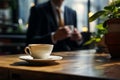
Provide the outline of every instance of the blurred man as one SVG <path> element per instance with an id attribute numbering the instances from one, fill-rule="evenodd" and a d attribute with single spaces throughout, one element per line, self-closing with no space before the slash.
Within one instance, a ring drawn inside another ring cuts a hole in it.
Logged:
<path id="1" fill-rule="evenodd" d="M 80 44 L 82 37 L 79 31 L 76 29 L 77 25 L 77 19 L 76 12 L 73 10 L 63 5 L 64 0 L 49 0 L 48 2 L 41 4 L 38 5 L 31 8 L 31 12 L 29 20 L 29 25 L 27 33 L 27 40 L 26 43 L 28 44 L 26 45 L 35 43 L 40 44 L 54 44 L 54 47 L 53 51 L 66 51 L 75 50 L 80 48 Z M 73 31 L 70 29 L 70 25 L 72 25 L 74 26 Z"/>

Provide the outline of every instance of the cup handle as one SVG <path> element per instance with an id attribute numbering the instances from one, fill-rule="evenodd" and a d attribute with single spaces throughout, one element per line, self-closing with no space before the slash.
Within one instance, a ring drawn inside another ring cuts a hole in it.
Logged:
<path id="1" fill-rule="evenodd" d="M 26 54 L 31 55 L 31 51 L 29 47 L 25 47 L 24 51 L 25 51 Z"/>

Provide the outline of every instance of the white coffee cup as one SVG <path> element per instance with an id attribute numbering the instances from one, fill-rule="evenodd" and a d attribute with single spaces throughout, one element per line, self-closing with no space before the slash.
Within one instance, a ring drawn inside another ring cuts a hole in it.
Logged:
<path id="1" fill-rule="evenodd" d="M 70 31 L 69 37 L 71 37 L 74 30 L 74 25 L 66 25 L 69 27 Z"/>
<path id="2" fill-rule="evenodd" d="M 30 45 L 26 46 L 24 50 L 26 54 L 28 54 L 34 58 L 35 59 L 47 59 L 50 55 L 53 49 L 53 45 L 51 44 L 28 44 Z"/>
<path id="3" fill-rule="evenodd" d="M 71 31 L 72 34 L 74 30 L 74 25 L 68 25 Z"/>

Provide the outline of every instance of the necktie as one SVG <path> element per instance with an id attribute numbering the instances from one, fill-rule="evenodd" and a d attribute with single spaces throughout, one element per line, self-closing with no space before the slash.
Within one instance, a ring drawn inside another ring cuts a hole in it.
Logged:
<path id="1" fill-rule="evenodd" d="M 64 26 L 64 22 L 61 16 L 61 11 L 58 7 L 57 9 L 58 17 L 58 23 L 60 27 L 63 27 Z"/>

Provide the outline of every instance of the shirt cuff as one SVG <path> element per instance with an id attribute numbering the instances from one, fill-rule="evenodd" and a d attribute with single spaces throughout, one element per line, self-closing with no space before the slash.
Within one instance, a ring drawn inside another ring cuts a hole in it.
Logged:
<path id="1" fill-rule="evenodd" d="M 54 32 L 52 32 L 51 35 L 51 39 L 53 44 L 56 44 L 56 40 L 55 42 L 53 35 L 56 33 Z"/>

